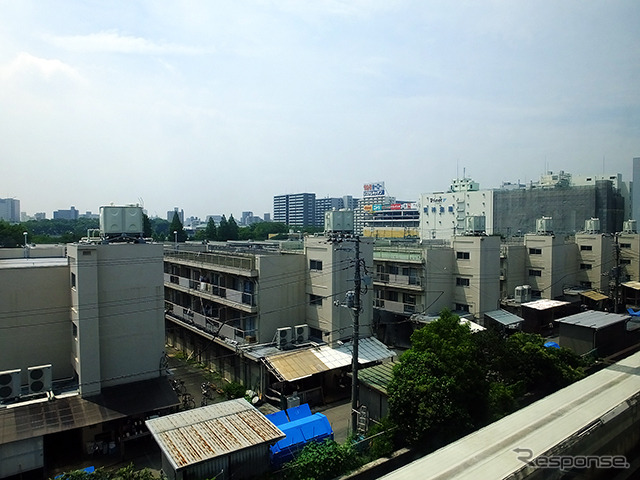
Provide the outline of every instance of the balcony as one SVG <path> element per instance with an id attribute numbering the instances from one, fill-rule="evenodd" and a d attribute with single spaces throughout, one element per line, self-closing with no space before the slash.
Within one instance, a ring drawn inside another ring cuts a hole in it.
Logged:
<path id="1" fill-rule="evenodd" d="M 166 262 L 181 264 L 199 268 L 203 270 L 219 271 L 254 277 L 258 275 L 255 256 L 251 255 L 233 254 L 235 255 L 200 252 L 171 252 L 165 251 L 164 256 Z"/>
<path id="2" fill-rule="evenodd" d="M 414 275 L 411 276 L 385 273 L 376 273 L 374 276 L 374 283 L 376 283 L 380 286 L 394 287 L 408 289 L 418 291 L 422 291 L 422 285 L 423 283 L 422 278 Z"/>
<path id="3" fill-rule="evenodd" d="M 257 313 L 257 294 L 240 291 L 187 278 L 167 273 L 164 273 L 164 280 L 165 286 L 193 295 L 208 299 L 212 301 L 250 313 Z"/>
<path id="4" fill-rule="evenodd" d="M 212 336 L 221 338 L 222 340 L 239 344 L 255 343 L 257 336 L 257 330 L 243 330 L 228 323 L 221 322 L 218 318 L 209 317 L 178 305 L 171 302 L 165 301 L 165 306 L 166 316 L 172 320 L 186 324 Z"/>
<path id="5" fill-rule="evenodd" d="M 405 314 L 409 315 L 418 312 L 417 306 L 414 304 L 392 301 L 390 300 L 380 299 L 376 299 L 373 307 L 383 310 L 395 313 Z"/>

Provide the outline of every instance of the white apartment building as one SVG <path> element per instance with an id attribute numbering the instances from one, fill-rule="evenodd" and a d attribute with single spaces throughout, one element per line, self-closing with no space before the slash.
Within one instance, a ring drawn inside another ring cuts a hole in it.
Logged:
<path id="1" fill-rule="evenodd" d="M 178 402 L 160 367 L 164 352 L 162 245 L 135 243 L 92 243 L 86 242 L 49 249 L 45 247 L 30 248 L 27 256 L 23 249 L 1 249 L 0 271 L 0 342 L 0 412 L 0 478 L 31 470 L 41 470 L 44 476 L 57 459 L 73 455 L 77 458 L 94 453 L 93 449 L 123 451 L 135 438 L 124 434 L 131 422 L 172 409 Z"/>

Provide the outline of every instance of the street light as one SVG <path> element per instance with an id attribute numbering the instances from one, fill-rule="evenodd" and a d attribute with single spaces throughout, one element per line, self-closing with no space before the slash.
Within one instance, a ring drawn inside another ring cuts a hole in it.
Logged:
<path id="1" fill-rule="evenodd" d="M 27 238 L 28 232 L 24 231 L 26 232 L 23 232 L 24 238 L 24 246 L 26 249 L 27 245 Z"/>
<path id="2" fill-rule="evenodd" d="M 177 251 L 177 233 L 179 232 L 175 231 L 173 232 L 174 234 L 174 247 Z"/>

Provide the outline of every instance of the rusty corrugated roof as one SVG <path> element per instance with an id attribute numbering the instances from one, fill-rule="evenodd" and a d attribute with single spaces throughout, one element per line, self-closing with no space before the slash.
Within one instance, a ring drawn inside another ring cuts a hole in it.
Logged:
<path id="1" fill-rule="evenodd" d="M 243 399 L 236 399 L 149 420 L 145 422 L 163 452 L 176 470 L 242 449 L 263 444 L 272 444 L 285 437 L 284 433 L 271 422 L 258 410 Z"/>

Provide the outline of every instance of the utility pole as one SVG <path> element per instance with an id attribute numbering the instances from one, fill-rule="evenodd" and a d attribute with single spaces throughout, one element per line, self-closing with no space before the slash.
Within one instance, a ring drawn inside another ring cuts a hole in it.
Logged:
<path id="1" fill-rule="evenodd" d="M 360 246 L 359 237 L 355 236 L 355 261 L 354 284 L 353 326 L 353 344 L 352 367 L 352 404 L 351 409 L 352 431 L 353 435 L 357 432 L 358 420 L 359 397 L 358 370 L 359 365 L 358 361 L 359 351 L 359 323 L 361 286 L 360 267 Z"/>

